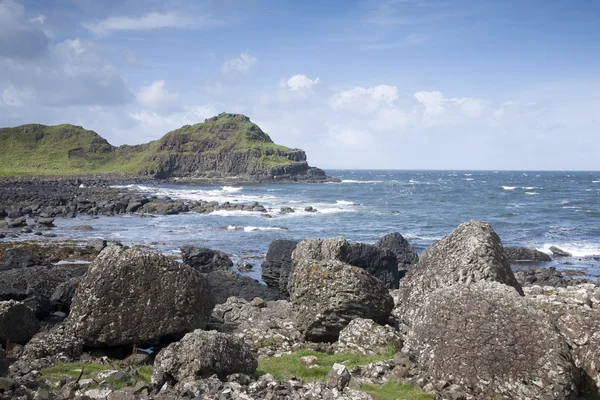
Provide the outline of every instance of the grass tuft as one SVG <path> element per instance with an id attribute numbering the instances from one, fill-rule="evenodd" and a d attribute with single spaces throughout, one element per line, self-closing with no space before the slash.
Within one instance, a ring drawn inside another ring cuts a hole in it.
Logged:
<path id="1" fill-rule="evenodd" d="M 360 390 L 372 395 L 376 400 L 433 400 L 433 396 L 423 392 L 419 389 L 411 386 L 396 382 L 387 382 L 386 384 L 380 385 L 367 384 L 361 385 Z"/>

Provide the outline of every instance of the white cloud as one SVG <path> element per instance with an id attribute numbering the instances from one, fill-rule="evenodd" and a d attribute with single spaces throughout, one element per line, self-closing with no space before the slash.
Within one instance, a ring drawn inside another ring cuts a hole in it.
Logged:
<path id="1" fill-rule="evenodd" d="M 425 109 L 425 113 L 429 115 L 437 115 L 443 113 L 445 109 L 446 100 L 441 92 L 437 91 L 421 91 L 415 93 L 414 96 L 420 103 L 424 105 Z"/>
<path id="2" fill-rule="evenodd" d="M 286 83 L 289 90 L 294 91 L 305 89 L 311 89 L 315 85 L 319 83 L 319 78 L 311 79 L 304 75 L 297 74 L 288 79 Z"/>
<path id="3" fill-rule="evenodd" d="M 257 58 L 253 56 L 247 51 L 240 54 L 240 56 L 234 59 L 229 60 L 224 63 L 222 69 L 223 73 L 233 73 L 231 72 L 245 73 L 249 72 L 252 67 L 256 64 Z"/>
<path id="4" fill-rule="evenodd" d="M 179 108 L 180 108 L 179 95 L 176 93 L 170 93 L 165 87 L 165 80 L 160 80 L 154 82 L 147 86 L 142 86 L 136 96 L 138 103 L 153 110 L 158 110 L 159 113 L 169 113 Z"/>
<path id="5" fill-rule="evenodd" d="M 118 31 L 150 30 L 168 28 L 191 29 L 203 29 L 210 28 L 222 25 L 224 22 L 207 15 L 196 15 L 193 17 L 186 15 L 170 12 L 165 13 L 151 12 L 138 17 L 124 16 L 115 16 L 107 18 L 103 20 L 97 20 L 93 22 L 88 22 L 81 24 L 87 29 L 96 35 L 101 36 Z"/>
<path id="6" fill-rule="evenodd" d="M 26 105 L 35 97 L 35 93 L 32 89 L 28 88 L 20 89 L 13 85 L 10 85 L 2 92 L 2 96 L 0 97 L 1 103 L 7 106 L 16 107 L 22 107 Z"/>
<path id="7" fill-rule="evenodd" d="M 335 94 L 330 101 L 332 108 L 338 110 L 352 110 L 366 112 L 371 112 L 382 107 L 391 106 L 398 98 L 398 90 L 396 86 L 382 85 L 368 88 L 358 87 Z"/>
<path id="8" fill-rule="evenodd" d="M 341 145 L 345 147 L 359 147 L 367 143 L 371 135 L 368 132 L 354 128 L 337 126 L 335 125 L 326 125 L 328 132 L 328 137 L 325 144 L 334 145 Z"/>

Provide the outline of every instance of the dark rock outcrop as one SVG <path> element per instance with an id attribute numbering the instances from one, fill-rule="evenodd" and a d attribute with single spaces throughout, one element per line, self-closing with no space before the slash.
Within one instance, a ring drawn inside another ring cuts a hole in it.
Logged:
<path id="1" fill-rule="evenodd" d="M 265 262 L 263 262 L 261 268 L 263 281 L 270 287 L 277 289 L 284 295 L 289 296 L 288 287 L 288 281 L 292 265 L 292 253 L 299 242 L 292 240 L 275 240 L 270 243 Z"/>
<path id="2" fill-rule="evenodd" d="M 232 260 L 225 254 L 219 251 L 206 248 L 187 245 L 181 247 L 181 250 L 183 262 L 198 270 L 199 272 L 206 273 L 218 270 L 226 270 L 233 265 Z"/>
<path id="3" fill-rule="evenodd" d="M 517 280 L 523 287 L 535 285 L 543 286 L 564 287 L 576 285 L 584 283 L 591 283 L 587 279 L 581 278 L 573 278 L 559 271 L 554 267 L 550 267 L 546 268 L 534 266 L 531 266 L 526 268 L 516 270 L 514 274 Z"/>
<path id="4" fill-rule="evenodd" d="M 291 292 L 291 300 L 297 311 L 296 322 L 298 328 L 308 340 L 317 341 L 335 341 L 338 337 L 340 331 L 356 318 L 367 318 L 381 324 L 385 324 L 393 307 L 393 300 L 384 284 L 363 269 L 345 264 L 336 260 L 318 261 L 306 259 L 296 263 L 296 252 L 302 245 L 302 241 L 294 253 L 294 270 L 292 274 L 293 285 Z"/>
<path id="5" fill-rule="evenodd" d="M 33 266 L 38 265 L 43 261 L 38 258 L 34 256 L 31 251 L 21 248 L 15 247 L 6 249 L 3 253 L 3 259 L 0 265 L 0 271 L 7 270 L 15 268 L 24 268 Z"/>
<path id="6" fill-rule="evenodd" d="M 505 247 L 505 253 L 510 263 L 511 262 L 549 262 L 553 259 L 547 254 L 535 249 L 531 249 L 523 247 Z"/>
<path id="7" fill-rule="evenodd" d="M 556 256 L 559 257 L 572 257 L 572 254 L 555 246 L 550 246 L 549 250 Z"/>
<path id="8" fill-rule="evenodd" d="M 334 238 L 305 240 L 299 243 L 293 253 L 292 257 L 294 266 L 305 261 L 314 261 L 337 260 L 350 265 L 363 269 L 383 282 L 387 287 L 392 289 L 398 287 L 399 278 L 399 274 L 397 262 L 395 254 L 391 251 L 386 249 L 379 249 L 373 245 L 361 243 L 351 243 L 341 236 Z"/>
<path id="9" fill-rule="evenodd" d="M 206 274 L 205 276 L 209 283 L 216 303 L 219 304 L 224 303 L 228 298 L 233 296 L 243 298 L 247 300 L 251 300 L 257 296 L 265 300 L 278 300 L 284 297 L 276 290 L 261 284 L 256 280 L 246 276 L 242 276 L 232 271 L 217 271 Z"/>
<path id="10" fill-rule="evenodd" d="M 185 335 L 181 341 L 173 343 L 159 352 L 155 360 L 152 378 L 152 384 L 159 389 L 165 383 L 180 387 L 186 383 L 203 378 L 207 378 L 215 374 L 224 380 L 230 374 L 241 373 L 250 375 L 254 373 L 258 364 L 247 345 L 239 339 L 234 336 L 212 331 L 196 330 Z"/>
<path id="11" fill-rule="evenodd" d="M 414 356 L 417 363 L 435 381 L 451 381 L 469 389 L 474 398 L 555 399 L 573 399 L 577 392 L 578 372 L 574 365 L 567 345 L 544 313 L 535 309 L 511 287 L 498 282 L 480 281 L 476 283 L 455 285 L 439 288 L 424 297 L 420 309 L 406 338 L 404 351 Z"/>
<path id="12" fill-rule="evenodd" d="M 69 312 L 72 300 L 75 294 L 78 285 L 81 280 L 81 276 L 77 276 L 72 278 L 67 281 L 62 283 L 56 287 L 50 299 L 54 310 L 61 311 L 67 313 Z"/>
<path id="13" fill-rule="evenodd" d="M 409 243 L 400 233 L 395 232 L 387 235 L 378 240 L 375 246 L 381 249 L 391 250 L 396 256 L 401 279 L 405 275 L 407 271 L 419 261 L 419 258 L 416 249 L 412 246 Z"/>
<path id="14" fill-rule="evenodd" d="M 155 341 L 165 336 L 183 334 L 206 325 L 215 304 L 208 282 L 204 276 L 194 269 L 155 252 L 144 252 L 138 249 L 126 249 L 116 246 L 109 246 L 100 253 L 82 279 L 72 300 L 71 310 L 66 323 L 67 333 L 83 340 L 85 345 L 93 347 L 114 346 Z"/>
<path id="15" fill-rule="evenodd" d="M 34 312 L 24 304 L 16 301 L 11 300 L 0 302 L 0 343 L 4 344 L 8 341 L 11 343 L 24 344 L 28 342 L 39 329 L 39 323 L 35 317 Z"/>

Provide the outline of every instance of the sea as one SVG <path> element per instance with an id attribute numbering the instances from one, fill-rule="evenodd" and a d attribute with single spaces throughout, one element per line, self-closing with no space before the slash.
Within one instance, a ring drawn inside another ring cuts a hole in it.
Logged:
<path id="1" fill-rule="evenodd" d="M 152 184 L 122 186 L 148 195 L 167 196 L 176 199 L 240 202 L 258 202 L 267 208 L 267 213 L 239 211 L 220 211 L 209 214 L 190 213 L 162 216 L 79 217 L 72 219 L 57 219 L 55 231 L 60 239 L 88 240 L 95 237 L 119 241 L 127 245 L 144 245 L 170 255 L 178 255 L 180 246 L 188 244 L 220 250 L 230 255 L 234 262 L 246 261 L 254 266 L 253 271 L 244 274 L 260 280 L 260 267 L 272 240 L 318 238 L 343 236 L 350 241 L 373 243 L 388 233 L 399 232 L 421 253 L 425 248 L 449 233 L 465 220 L 488 221 L 506 246 L 524 246 L 550 253 L 549 246 L 556 246 L 571 253 L 572 257 L 557 258 L 540 266 L 554 266 L 560 270 L 581 270 L 588 276 L 600 276 L 600 172 L 472 171 L 340 170 L 326 170 L 327 174 L 340 178 L 340 183 L 310 184 Z M 90 224 L 95 229 L 90 232 L 71 231 L 70 226 Z M 280 213 L 281 207 L 291 207 L 295 212 L 287 214 Z M 315 208 L 317 212 L 304 211 L 309 206 Z"/>

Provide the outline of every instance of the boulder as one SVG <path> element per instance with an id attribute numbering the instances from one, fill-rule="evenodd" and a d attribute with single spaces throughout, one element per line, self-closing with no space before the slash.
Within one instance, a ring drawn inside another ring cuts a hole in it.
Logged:
<path id="1" fill-rule="evenodd" d="M 81 340 L 65 334 L 63 329 L 46 332 L 42 332 L 38 333 L 25 345 L 23 353 L 20 360 L 24 361 L 29 360 L 36 360 L 44 358 L 48 358 L 54 361 L 77 360 L 82 355 L 83 349 L 83 344 Z"/>
<path id="2" fill-rule="evenodd" d="M 237 270 L 240 272 L 249 272 L 253 270 L 254 266 L 248 262 L 244 260 L 240 260 L 237 264 Z"/>
<path id="3" fill-rule="evenodd" d="M 42 262 L 39 258 L 34 256 L 32 252 L 18 247 L 15 247 L 6 249 L 3 253 L 3 259 L 0 265 L 0 271 L 2 271 L 17 268 L 24 268 L 33 266 Z"/>
<path id="4" fill-rule="evenodd" d="M 523 247 L 505 247 L 505 253 L 510 263 L 511 262 L 551 262 L 552 258 L 547 254 L 542 252 L 535 249 L 531 249 Z"/>
<path id="5" fill-rule="evenodd" d="M 533 266 L 529 266 L 529 267 L 516 270 L 514 274 L 519 283 L 524 287 L 535 285 L 543 286 L 564 287 L 590 282 L 584 278 L 573 278 L 559 271 L 554 267 L 548 267 L 548 268 Z"/>
<path id="6" fill-rule="evenodd" d="M 419 366 L 434 381 L 451 381 L 468 389 L 474 398 L 547 399 L 573 399 L 577 393 L 578 371 L 573 363 L 568 346 L 544 313 L 534 308 L 510 286 L 496 282 L 480 281 L 472 284 L 461 284 L 438 288 L 421 299 L 421 306 L 406 337 L 404 351 L 412 355 Z"/>
<path id="7" fill-rule="evenodd" d="M 56 287 L 50 299 L 54 310 L 61 311 L 68 313 L 71 305 L 72 299 L 81 280 L 81 277 L 73 277 L 67 281 L 62 283 Z"/>
<path id="8" fill-rule="evenodd" d="M 34 312 L 24 304 L 13 300 L 0 302 L 0 343 L 4 344 L 7 342 L 18 344 L 24 344 L 28 342 L 39 329 L 39 323 L 35 316 Z"/>
<path id="9" fill-rule="evenodd" d="M 572 254 L 555 246 L 551 246 L 549 249 L 552 253 L 554 256 L 561 257 L 572 257 Z"/>
<path id="10" fill-rule="evenodd" d="M 416 249 L 412 246 L 409 243 L 400 233 L 395 232 L 387 235 L 379 239 L 375 246 L 381 249 L 391 250 L 396 256 L 398 265 L 398 269 L 400 273 L 400 279 L 404 276 L 409 269 L 417 263 L 419 259 Z"/>
<path id="11" fill-rule="evenodd" d="M 232 271 L 220 270 L 205 274 L 211 288 L 216 304 L 224 303 L 228 298 L 233 296 L 243 298 L 247 300 L 251 300 L 257 296 L 266 300 L 277 300 L 284 297 L 278 291 L 261 284 L 256 280 L 246 276 L 242 276 Z"/>
<path id="12" fill-rule="evenodd" d="M 199 272 L 206 273 L 218 270 L 226 270 L 234 264 L 227 255 L 217 250 L 213 250 L 205 248 L 186 245 L 181 247 L 181 250 L 183 262 L 198 270 Z"/>
<path id="13" fill-rule="evenodd" d="M 258 363 L 252 354 L 250 348 L 235 336 L 211 331 L 196 330 L 185 335 L 181 341 L 173 343 L 159 352 L 155 360 L 152 378 L 153 385 L 159 388 L 168 383 L 174 386 L 181 386 L 186 383 L 203 378 L 207 378 L 215 374 L 223 380 L 229 375 L 239 373 L 251 375 L 255 372 Z"/>
<path id="14" fill-rule="evenodd" d="M 350 383 L 351 377 L 350 373 L 347 369 L 343 364 L 335 363 L 330 371 L 328 375 L 327 382 L 327 386 L 331 389 L 335 388 L 341 391 Z"/>
<path id="15" fill-rule="evenodd" d="M 519 294 L 524 294 L 521 285 L 517 282 L 506 257 L 500 239 L 488 223 L 477 221 L 469 221 L 462 224 L 451 233 L 431 246 L 423 252 L 417 265 L 411 269 L 400 282 L 400 289 L 393 294 L 396 305 L 393 314 L 402 324 L 410 326 L 412 317 L 420 307 L 424 297 L 435 289 L 481 281 L 496 281 L 512 287 Z"/>
<path id="16" fill-rule="evenodd" d="M 334 345 L 334 353 L 349 353 L 366 355 L 381 354 L 385 353 L 391 345 L 398 352 L 402 347 L 402 340 L 398 331 L 388 325 L 382 326 L 369 319 L 358 318 L 351 321 L 339 334 L 339 339 Z"/>
<path id="17" fill-rule="evenodd" d="M 291 300 L 297 311 L 296 322 L 298 328 L 309 341 L 335 341 L 338 337 L 340 331 L 356 318 L 369 318 L 380 324 L 386 323 L 393 307 L 393 301 L 386 286 L 379 280 L 364 270 L 335 260 L 319 261 L 305 260 L 296 265 L 292 274 L 293 285 L 291 295 Z"/>
<path id="18" fill-rule="evenodd" d="M 270 287 L 277 289 L 284 295 L 289 296 L 288 287 L 288 281 L 292 265 L 292 253 L 299 242 L 292 240 L 275 240 L 270 243 L 265 261 L 261 266 L 263 281 Z"/>
<path id="19" fill-rule="evenodd" d="M 92 231 L 94 228 L 92 226 L 88 225 L 75 225 L 70 228 L 70 229 L 76 231 Z"/>
<path id="20" fill-rule="evenodd" d="M 295 211 L 290 207 L 281 207 L 280 212 L 282 214 L 294 213 Z"/>
<path id="21" fill-rule="evenodd" d="M 82 339 L 85 345 L 92 347 L 114 346 L 155 341 L 166 336 L 183 334 L 206 325 L 215 303 L 208 282 L 204 276 L 194 269 L 155 252 L 145 252 L 137 248 L 127 249 L 117 246 L 108 246 L 96 258 L 79 284 L 72 300 L 70 313 L 66 322 L 67 333 Z"/>
<path id="22" fill-rule="evenodd" d="M 361 243 L 351 243 L 341 236 L 334 238 L 305 240 L 299 243 L 293 253 L 292 258 L 294 267 L 297 263 L 310 260 L 317 261 L 336 260 L 365 270 L 380 280 L 389 288 L 398 288 L 399 274 L 396 256 L 392 251 L 385 249 L 380 249 L 373 245 Z"/>

